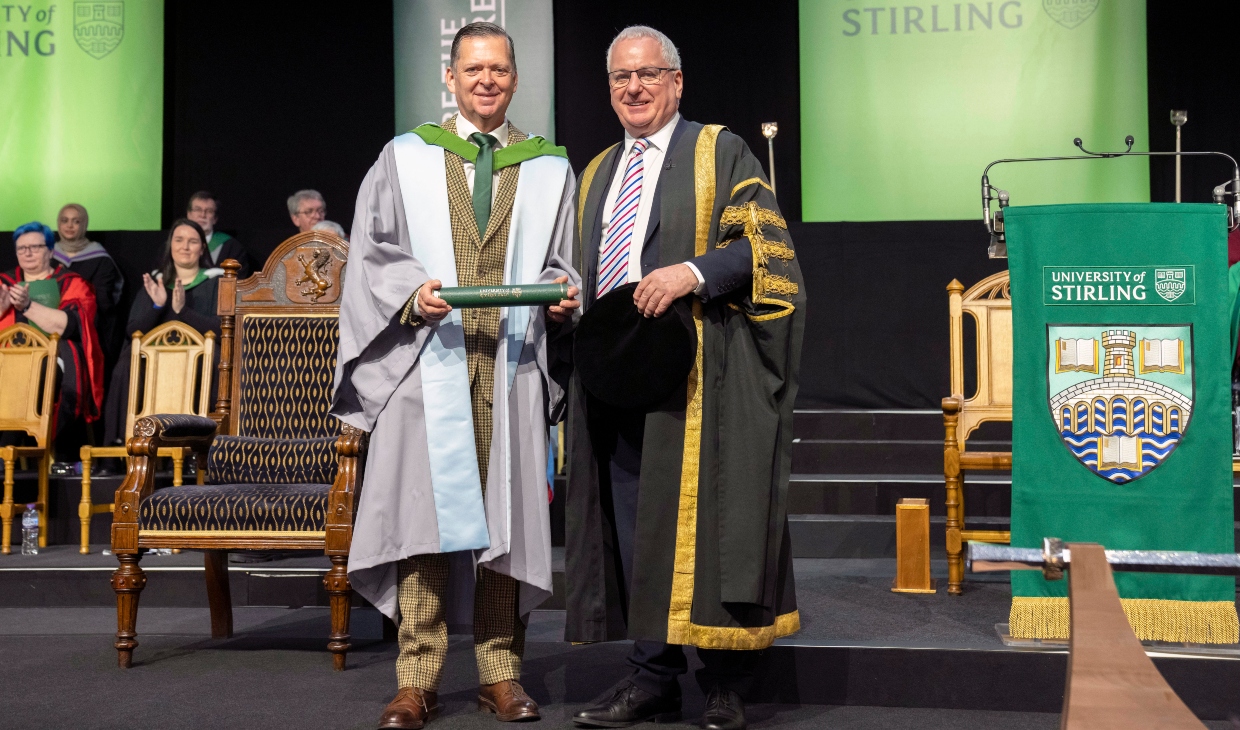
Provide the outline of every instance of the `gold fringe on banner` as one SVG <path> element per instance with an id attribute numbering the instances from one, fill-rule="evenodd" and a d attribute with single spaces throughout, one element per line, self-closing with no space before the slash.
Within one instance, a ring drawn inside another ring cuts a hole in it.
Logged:
<path id="1" fill-rule="evenodd" d="M 1121 599 L 1121 604 L 1138 640 L 1206 644 L 1240 644 L 1240 623 L 1234 601 L 1191 601 L 1156 599 Z M 1010 634 L 1013 638 L 1032 639 L 1068 639 L 1070 632 L 1070 606 L 1068 598 L 1052 597 L 1014 597 L 1010 613 Z"/>

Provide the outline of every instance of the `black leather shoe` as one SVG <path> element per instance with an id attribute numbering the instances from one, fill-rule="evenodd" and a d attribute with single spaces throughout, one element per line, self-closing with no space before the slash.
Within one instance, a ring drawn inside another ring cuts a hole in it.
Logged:
<path id="1" fill-rule="evenodd" d="M 715 685 L 707 695 L 706 707 L 701 723 L 702 730 L 745 730 L 747 726 L 743 704 L 739 695 L 734 692 Z"/>
<path id="2" fill-rule="evenodd" d="M 681 700 L 680 696 L 666 697 L 652 695 L 640 689 L 628 679 L 612 690 L 611 694 L 600 704 L 575 713 L 573 720 L 576 725 L 587 727 L 616 728 L 626 727 L 640 723 L 652 721 L 657 723 L 678 721 L 681 716 Z"/>

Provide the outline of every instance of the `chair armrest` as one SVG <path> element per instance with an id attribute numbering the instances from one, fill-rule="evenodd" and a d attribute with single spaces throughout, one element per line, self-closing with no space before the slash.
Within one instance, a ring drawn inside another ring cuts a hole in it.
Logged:
<path id="1" fill-rule="evenodd" d="M 163 446 L 179 445 L 184 446 L 191 446 L 199 444 L 209 446 L 217 432 L 217 422 L 210 418 L 188 414 L 158 414 L 145 417 L 135 424 L 135 435 L 145 435 L 158 438 Z"/>
<path id="2" fill-rule="evenodd" d="M 159 414 L 141 418 L 135 423 L 133 437 L 128 440 L 126 449 L 130 457 L 125 478 L 115 493 L 112 531 L 112 549 L 115 554 L 135 554 L 138 549 L 139 508 L 141 500 L 153 493 L 155 478 L 155 460 L 161 447 L 174 447 L 191 448 L 200 453 L 209 448 L 216 435 L 217 423 L 209 418 L 185 414 Z"/>
<path id="3" fill-rule="evenodd" d="M 342 423 L 340 436 L 337 440 L 338 468 L 336 477 L 329 493 L 326 521 L 326 555 L 348 556 L 351 541 L 354 517 L 361 492 L 367 452 L 369 433 L 352 426 Z"/>

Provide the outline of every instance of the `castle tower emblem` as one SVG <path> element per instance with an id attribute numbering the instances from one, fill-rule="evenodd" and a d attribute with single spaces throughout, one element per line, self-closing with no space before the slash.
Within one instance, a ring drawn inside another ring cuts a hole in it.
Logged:
<path id="1" fill-rule="evenodd" d="M 1165 462 L 1185 434 L 1193 410 L 1192 335 L 1191 326 L 1143 325 L 1107 328 L 1083 326 L 1051 325 L 1048 329 L 1048 388 L 1050 415 L 1066 447 L 1082 465 L 1110 482 L 1122 484 L 1143 476 Z"/>

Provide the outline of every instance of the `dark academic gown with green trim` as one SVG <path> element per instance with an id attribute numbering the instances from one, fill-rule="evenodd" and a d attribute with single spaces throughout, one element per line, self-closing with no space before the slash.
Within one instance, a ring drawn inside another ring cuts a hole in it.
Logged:
<path id="1" fill-rule="evenodd" d="M 581 642 L 633 639 L 718 649 L 760 649 L 799 629 L 786 513 L 793 412 L 805 309 L 803 281 L 785 224 L 759 163 L 740 138 L 717 126 L 682 121 L 671 141 L 658 182 L 657 252 L 642 250 L 643 262 L 656 254 L 658 267 L 694 260 L 724 246 L 751 246 L 753 280 L 729 293 L 692 302 L 699 343 L 697 362 L 682 390 L 645 417 L 632 574 L 626 610 L 610 495 L 600 489 L 600 470 L 607 465 L 593 450 L 587 410 L 591 403 L 575 374 L 569 388 L 566 553 L 567 613 L 566 640 Z M 578 241 L 574 265 L 583 275 L 583 308 L 587 311 L 594 299 L 604 200 L 623 147 L 618 144 L 598 156 L 585 170 L 580 183 Z"/>

